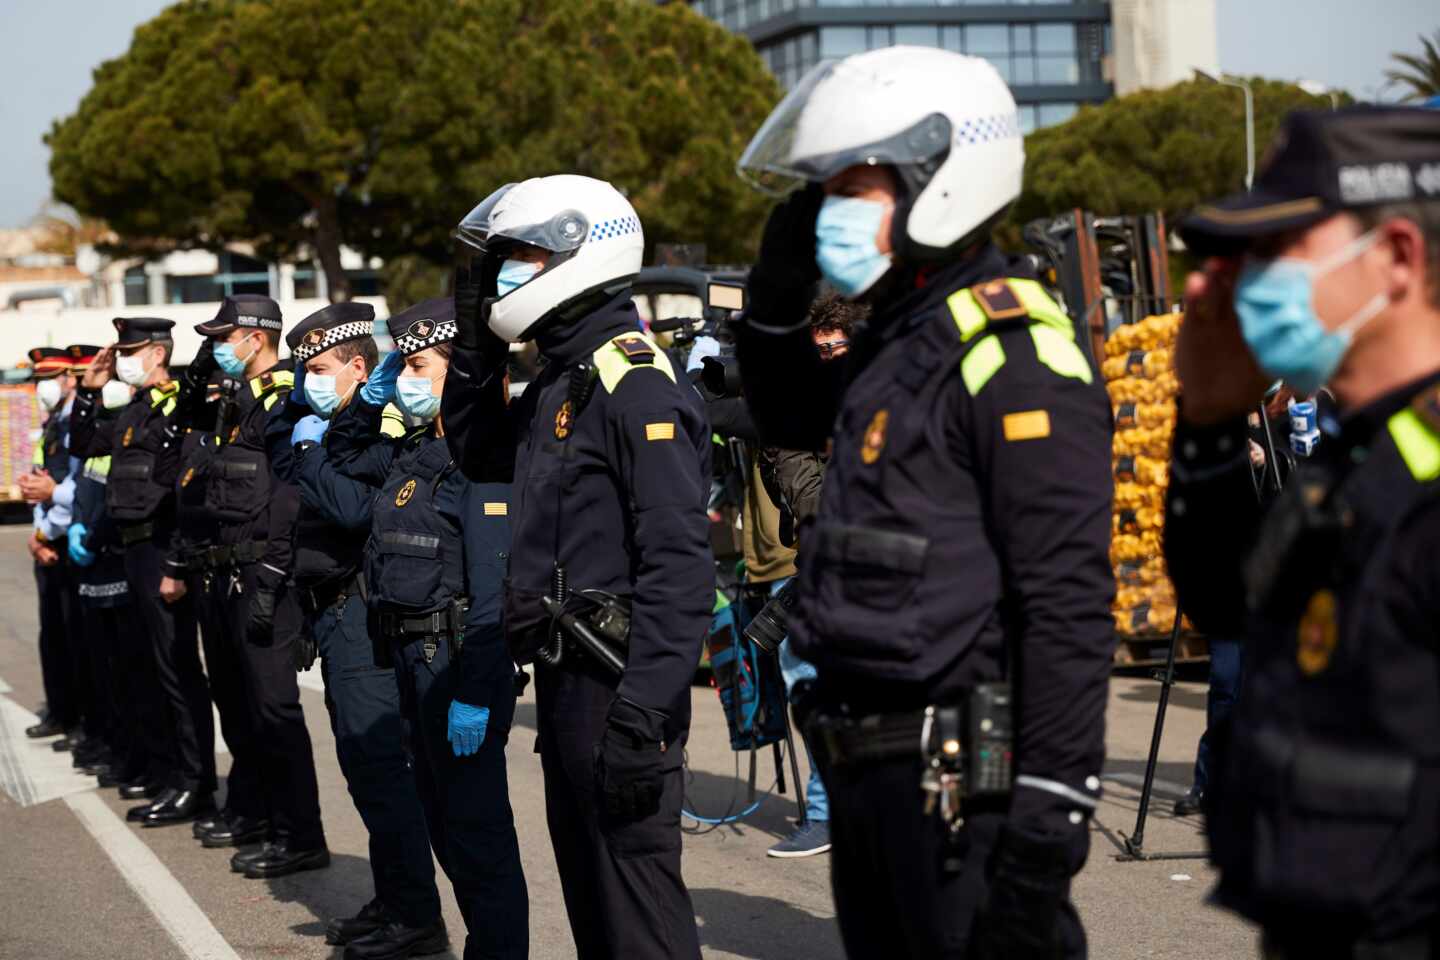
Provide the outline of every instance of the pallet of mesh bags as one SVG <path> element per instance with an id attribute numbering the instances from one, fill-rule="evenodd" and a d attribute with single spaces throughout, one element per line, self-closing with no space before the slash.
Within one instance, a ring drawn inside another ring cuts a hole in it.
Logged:
<path id="1" fill-rule="evenodd" d="M 1174 626 L 1175 610 L 1173 594 L 1169 603 L 1145 601 L 1130 607 L 1117 606 L 1115 610 L 1117 644 L 1114 656 L 1115 666 L 1145 666 L 1163 664 L 1167 656 L 1170 638 Z M 1208 657 L 1208 645 L 1204 637 L 1196 632 L 1188 619 L 1182 618 L 1181 629 L 1176 648 L 1176 663 L 1204 662 Z"/>

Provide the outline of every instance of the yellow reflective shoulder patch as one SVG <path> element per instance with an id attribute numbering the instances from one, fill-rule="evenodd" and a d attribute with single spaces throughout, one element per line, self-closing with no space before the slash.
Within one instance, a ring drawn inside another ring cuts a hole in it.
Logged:
<path id="1" fill-rule="evenodd" d="M 1090 366 L 1072 339 L 1054 327 L 1043 323 L 1037 323 L 1029 327 L 1037 357 L 1047 367 L 1060 376 L 1077 379 L 1089 385 L 1094 379 Z"/>
<path id="2" fill-rule="evenodd" d="M 403 415 L 399 409 L 393 404 L 388 404 L 382 411 L 380 430 L 381 435 L 387 438 L 396 439 L 404 437 L 407 432 Z"/>
<path id="3" fill-rule="evenodd" d="M 1042 409 L 1007 414 L 1002 419 L 1004 438 L 1012 442 L 1047 438 L 1051 433 L 1051 424 L 1048 411 Z"/>
<path id="4" fill-rule="evenodd" d="M 606 393 L 613 393 L 622 379 L 632 371 L 640 369 L 655 369 L 665 375 L 672 383 L 676 382 L 676 374 L 667 354 L 643 334 L 627 332 L 613 339 L 595 351 L 592 358 Z M 646 362 L 636 362 L 617 341 L 624 340 L 631 353 L 641 352 L 640 343 L 653 352 L 653 357 Z"/>
<path id="5" fill-rule="evenodd" d="M 508 504 L 505 502 L 484 502 L 484 515 L 489 516 L 508 516 Z"/>
<path id="6" fill-rule="evenodd" d="M 986 316 L 968 287 L 956 292 L 946 299 L 958 329 L 962 343 L 969 341 L 986 326 Z"/>
<path id="7" fill-rule="evenodd" d="M 976 396 L 1005 362 L 1005 352 L 997 336 L 990 334 L 977 342 L 966 354 L 961 362 L 961 375 L 967 389 L 972 396 Z"/>
<path id="8" fill-rule="evenodd" d="M 647 441 L 673 440 L 675 436 L 675 424 L 671 422 L 647 423 L 645 429 Z"/>
<path id="9" fill-rule="evenodd" d="M 1392 416 L 1387 423 L 1388 430 L 1411 474 L 1419 482 L 1428 482 L 1440 478 L 1440 440 L 1426 425 L 1414 408 L 1408 408 Z"/>

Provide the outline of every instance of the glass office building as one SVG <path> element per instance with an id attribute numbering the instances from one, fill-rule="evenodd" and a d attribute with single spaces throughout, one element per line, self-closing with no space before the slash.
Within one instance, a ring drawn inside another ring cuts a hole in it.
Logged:
<path id="1" fill-rule="evenodd" d="M 1016 95 L 1025 132 L 1069 119 L 1081 104 L 1099 102 L 1115 95 L 1107 66 L 1111 42 L 1111 3 L 1064 0 L 1019 0 L 979 2 L 972 0 L 909 0 L 905 3 L 852 0 L 691 0 L 695 10 L 750 39 L 765 62 L 788 89 L 816 62 L 895 44 L 938 47 L 985 58 L 994 64 Z"/>

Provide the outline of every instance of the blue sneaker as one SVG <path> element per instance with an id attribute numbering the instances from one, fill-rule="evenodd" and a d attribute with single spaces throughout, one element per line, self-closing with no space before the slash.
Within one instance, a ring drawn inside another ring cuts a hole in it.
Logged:
<path id="1" fill-rule="evenodd" d="M 828 821 L 807 821 L 799 824 L 792 833 L 767 851 L 768 856 L 779 858 L 801 858 L 826 853 L 832 848 Z"/>

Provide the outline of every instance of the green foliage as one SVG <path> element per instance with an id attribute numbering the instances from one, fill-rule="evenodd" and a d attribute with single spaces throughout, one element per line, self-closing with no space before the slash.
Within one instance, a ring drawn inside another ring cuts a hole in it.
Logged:
<path id="1" fill-rule="evenodd" d="M 1405 100 L 1423 100 L 1440 94 L 1440 29 L 1430 38 L 1422 36 L 1418 37 L 1424 54 L 1418 55 L 1393 53 L 1391 58 L 1405 69 L 1386 70 L 1387 81 L 1409 88 Z"/>
<path id="2" fill-rule="evenodd" d="M 1161 210 L 1171 223 L 1204 201 L 1243 189 L 1246 163 L 1243 91 L 1235 87 L 1191 81 L 1160 90 L 1139 92 L 1084 109 L 1068 122 L 1032 133 L 1026 140 L 1026 161 L 1023 191 L 1009 218 L 1014 226 L 1079 207 L 1103 215 L 1138 214 Z M 1262 166 L 1266 148 L 1284 115 L 1293 109 L 1331 109 L 1328 96 L 1312 96 L 1292 84 L 1253 79 L 1257 166 Z"/>
<path id="3" fill-rule="evenodd" d="M 714 259 L 741 258 L 755 243 L 767 204 L 733 174 L 733 162 L 779 96 L 779 87 L 747 43 L 678 3 L 659 7 L 641 0 L 279 0 L 184 0 L 137 29 L 128 53 L 101 66 L 76 113 L 56 123 L 48 137 L 55 196 L 88 215 L 104 217 L 123 239 L 148 249 L 254 242 L 263 256 L 291 256 L 304 246 L 316 251 L 337 299 L 348 295 L 338 261 L 342 242 L 368 256 L 449 262 L 450 231 L 470 206 L 506 181 L 569 171 L 611 180 L 633 200 L 651 242 L 703 242 Z"/>

